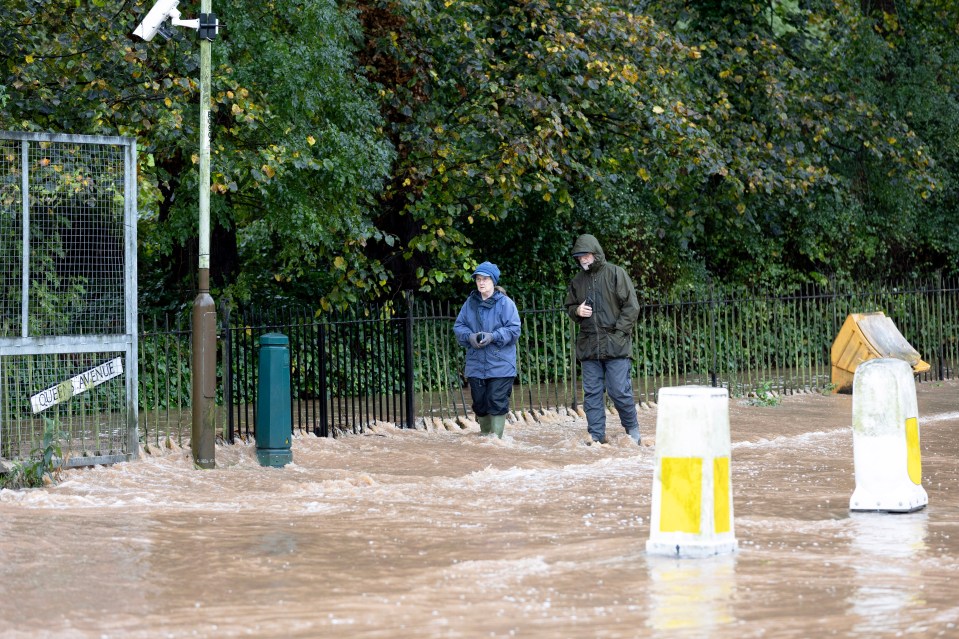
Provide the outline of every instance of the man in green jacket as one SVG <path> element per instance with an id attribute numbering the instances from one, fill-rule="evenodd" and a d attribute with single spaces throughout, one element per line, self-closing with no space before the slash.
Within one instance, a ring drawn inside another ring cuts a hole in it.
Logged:
<path id="1" fill-rule="evenodd" d="M 579 327 L 576 349 L 577 358 L 581 363 L 585 410 L 591 442 L 606 443 L 604 393 L 608 394 L 617 410 L 626 433 L 639 445 L 640 435 L 630 376 L 632 331 L 639 314 L 639 305 L 633 283 L 624 269 L 606 261 L 601 245 L 593 235 L 585 234 L 576 239 L 571 254 L 581 270 L 572 280 L 568 288 L 565 304 L 568 314 Z"/>

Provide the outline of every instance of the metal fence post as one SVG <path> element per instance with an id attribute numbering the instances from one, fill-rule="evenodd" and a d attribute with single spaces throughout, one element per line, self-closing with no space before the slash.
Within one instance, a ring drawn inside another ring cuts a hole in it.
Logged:
<path id="1" fill-rule="evenodd" d="M 938 349 L 938 363 L 937 372 L 939 381 L 945 380 L 945 368 L 944 364 L 945 356 L 944 323 L 944 297 L 943 293 L 944 285 L 941 269 L 937 274 L 936 291 L 936 302 L 937 316 L 936 320 L 937 327 Z"/>
<path id="2" fill-rule="evenodd" d="M 709 298 L 710 337 L 711 365 L 710 377 L 712 387 L 718 387 L 717 370 L 716 327 L 716 313 L 715 296 L 712 281 L 710 281 L 708 290 Z"/>
<path id="3" fill-rule="evenodd" d="M 318 324 L 317 336 L 318 378 L 317 393 L 319 397 L 319 426 L 315 427 L 314 432 L 315 436 L 326 436 L 330 433 L 329 416 L 327 402 L 328 391 L 327 380 L 326 327 L 322 320 Z"/>
<path id="4" fill-rule="evenodd" d="M 221 305 L 223 341 L 223 364 L 224 386 L 223 390 L 224 404 L 227 415 L 227 426 L 226 441 L 231 444 L 235 443 L 233 407 L 233 394 L 232 337 L 230 324 L 231 312 L 229 304 L 224 300 Z"/>
<path id="5" fill-rule="evenodd" d="M 570 353 L 571 371 L 572 382 L 571 386 L 572 394 L 572 408 L 575 412 L 578 408 L 577 379 L 576 337 L 576 326 L 574 320 L 568 316 Z"/>
<path id="6" fill-rule="evenodd" d="M 415 427 L 414 379 L 413 354 L 413 302 L 412 291 L 407 290 L 403 293 L 406 301 L 406 312 L 404 336 L 404 362 L 405 372 L 404 376 L 406 399 L 406 427 L 411 429 Z"/>

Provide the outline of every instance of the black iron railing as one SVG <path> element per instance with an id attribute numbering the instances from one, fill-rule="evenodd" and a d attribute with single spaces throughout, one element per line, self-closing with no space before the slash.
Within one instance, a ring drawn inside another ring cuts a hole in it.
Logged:
<path id="1" fill-rule="evenodd" d="M 724 387 L 735 397 L 764 389 L 782 394 L 831 390 L 830 347 L 848 313 L 883 311 L 932 367 L 918 381 L 954 379 L 959 363 L 959 282 L 938 280 L 906 286 L 839 288 L 806 286 L 789 295 L 773 296 L 749 292 L 707 290 L 654 298 L 641 295 L 641 315 L 634 332 L 633 387 L 637 402 L 654 402 L 661 387 L 696 383 Z M 421 418 L 448 420 L 471 414 L 467 387 L 462 375 L 464 351 L 454 340 L 451 328 L 460 306 L 417 300 L 408 294 L 400 305 L 365 308 L 353 314 L 316 313 L 311 309 L 221 312 L 221 419 L 223 438 L 250 437 L 255 431 L 259 336 L 269 332 L 283 333 L 290 339 L 292 416 L 293 429 L 327 437 L 339 431 L 359 431 L 378 420 L 410 427 Z M 516 299 L 523 325 L 518 350 L 518 371 L 511 406 L 516 411 L 532 411 L 579 404 L 578 367 L 574 358 L 575 328 L 558 298 Z M 188 330 L 152 323 L 141 328 L 141 352 L 152 358 L 141 370 L 141 419 L 159 440 L 165 427 L 179 436 L 189 408 Z M 175 419 L 159 419 L 149 413 L 158 410 L 174 411 Z"/>
<path id="2" fill-rule="evenodd" d="M 266 333 L 280 333 L 289 337 L 291 386 L 291 419 L 294 429 L 324 437 L 339 431 L 355 431 L 377 421 L 413 426 L 414 413 L 411 368 L 412 319 L 408 308 L 397 311 L 389 307 L 368 307 L 358 313 L 348 314 L 330 313 L 320 318 L 310 309 L 287 309 L 233 313 L 228 308 L 222 312 L 224 403 L 228 408 L 225 429 L 227 439 L 232 442 L 236 436 L 251 437 L 255 431 L 258 378 L 259 338 Z"/>

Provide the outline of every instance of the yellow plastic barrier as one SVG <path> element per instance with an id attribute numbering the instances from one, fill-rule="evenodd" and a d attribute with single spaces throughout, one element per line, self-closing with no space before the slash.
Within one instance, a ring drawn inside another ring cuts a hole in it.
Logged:
<path id="1" fill-rule="evenodd" d="M 656 429 L 656 462 L 653 483 L 650 536 L 646 544 L 647 554 L 675 557 L 704 557 L 735 552 L 738 546 L 734 533 L 730 459 L 731 451 L 729 421 L 728 392 L 725 388 L 686 386 L 660 388 L 658 395 L 658 411 Z"/>
<path id="2" fill-rule="evenodd" d="M 904 360 L 911 366 L 914 373 L 921 373 L 929 370 L 930 365 L 921 359 L 919 353 L 909 344 L 891 319 L 880 312 L 849 314 L 831 347 L 832 381 L 834 392 L 847 391 L 852 389 L 855 370 L 863 362 L 878 358 L 890 358 Z"/>

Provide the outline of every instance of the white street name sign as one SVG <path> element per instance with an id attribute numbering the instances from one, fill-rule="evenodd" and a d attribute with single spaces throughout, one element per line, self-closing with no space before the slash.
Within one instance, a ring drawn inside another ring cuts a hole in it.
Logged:
<path id="1" fill-rule="evenodd" d="M 123 373 L 122 358 L 117 357 L 45 390 L 31 397 L 31 402 L 34 413 L 38 413 L 57 404 L 67 401 L 71 398 Z"/>

